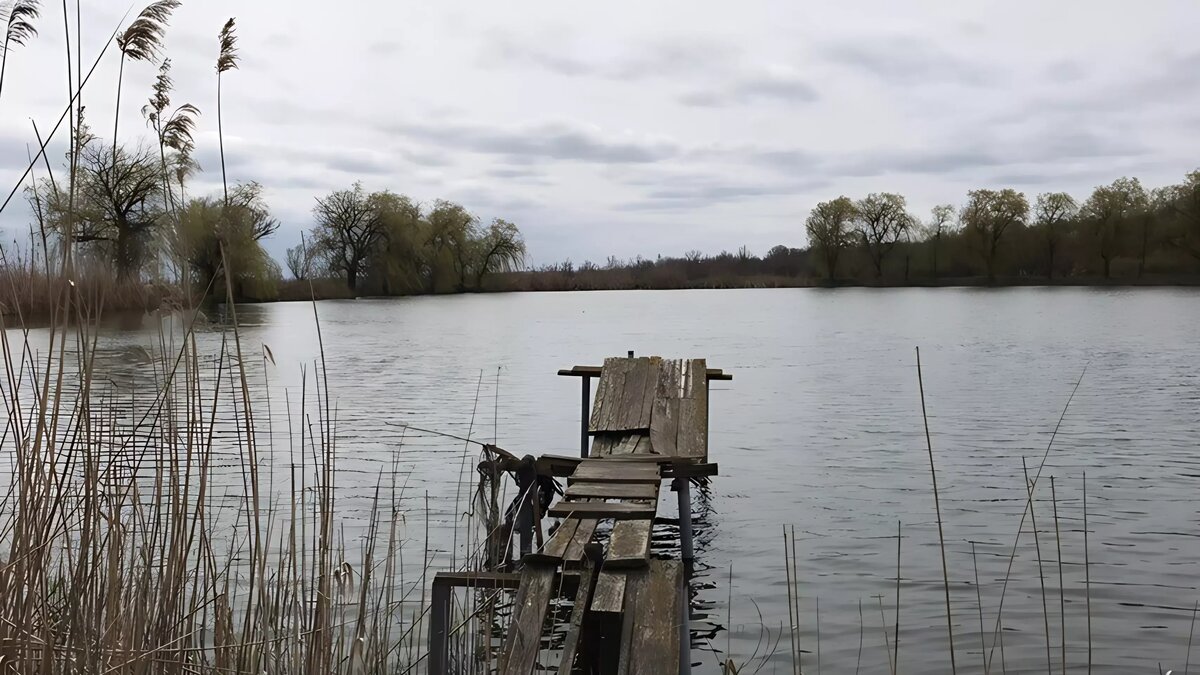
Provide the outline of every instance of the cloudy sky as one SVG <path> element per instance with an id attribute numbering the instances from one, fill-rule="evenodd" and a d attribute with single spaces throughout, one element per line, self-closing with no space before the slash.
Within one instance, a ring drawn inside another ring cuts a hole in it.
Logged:
<path id="1" fill-rule="evenodd" d="M 663 254 L 804 244 L 803 222 L 812 204 L 842 194 L 900 191 L 918 215 L 975 187 L 1015 187 L 1030 193 L 1061 188 L 1083 197 L 1093 186 L 1121 175 L 1138 175 L 1147 185 L 1169 184 L 1200 164 L 1200 4 L 1193 0 L 921 1 L 764 1 L 544 2 L 220 0 L 185 0 L 168 33 L 167 52 L 175 63 L 176 102 L 190 101 L 202 109 L 197 156 L 205 171 L 191 190 L 211 191 L 219 184 L 213 67 L 219 28 L 236 15 L 243 63 L 225 82 L 226 161 L 232 179 L 261 181 L 282 227 L 269 247 L 278 257 L 310 226 L 313 197 L 361 180 L 368 189 L 389 188 L 428 203 L 439 197 L 460 201 L 484 220 L 504 216 L 523 228 L 533 263 Z M 40 21 L 41 36 L 11 54 L 0 102 L 0 182 L 6 195 L 23 171 L 34 119 L 44 133 L 55 124 L 67 97 L 60 4 L 50 2 Z M 146 134 L 140 111 L 156 71 L 152 64 L 127 65 L 119 137 L 129 143 Z M 117 61 L 110 53 L 83 94 L 95 133 L 111 137 Z M 89 63 L 130 6 L 113 0 L 90 0 L 83 8 L 85 62 Z M 10 237 L 30 219 L 23 203 L 0 215 Z"/>

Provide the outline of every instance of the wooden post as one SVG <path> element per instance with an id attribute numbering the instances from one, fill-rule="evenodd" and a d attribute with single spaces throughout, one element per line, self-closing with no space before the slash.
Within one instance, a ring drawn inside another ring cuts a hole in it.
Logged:
<path id="1" fill-rule="evenodd" d="M 690 565 L 694 559 L 692 523 L 691 516 L 690 479 L 686 477 L 675 478 L 675 485 L 678 498 L 679 524 L 681 547 L 681 557 L 686 565 Z"/>
<path id="2" fill-rule="evenodd" d="M 438 583 L 436 577 L 431 586 L 431 595 L 430 618 L 428 641 L 428 675 L 448 675 L 448 638 L 451 592 L 450 584 Z"/>
<path id="3" fill-rule="evenodd" d="M 535 459 L 532 455 L 526 455 L 522 460 L 521 464 L 515 472 L 521 501 L 518 510 L 516 521 L 519 537 L 519 553 L 522 559 L 533 551 L 534 505 L 534 500 L 538 499 L 537 477 Z"/>
<path id="4" fill-rule="evenodd" d="M 590 384 L 591 378 L 585 375 L 582 379 L 581 413 L 580 448 L 580 457 L 586 459 L 589 455 L 589 429 L 590 407 Z"/>

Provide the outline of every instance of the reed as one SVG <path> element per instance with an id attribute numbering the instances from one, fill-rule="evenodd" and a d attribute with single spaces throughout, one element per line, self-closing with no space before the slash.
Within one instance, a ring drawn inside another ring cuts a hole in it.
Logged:
<path id="1" fill-rule="evenodd" d="M 943 526 L 937 480 L 937 475 L 935 466 L 926 408 L 919 348 L 917 346 L 916 351 L 917 370 L 925 437 L 926 438 L 939 538 L 939 546 L 941 557 L 949 649 L 952 674 L 957 672 L 955 657 L 953 625 L 953 619 L 951 607 L 950 592 Z"/>
<path id="2" fill-rule="evenodd" d="M 1067 667 L 1066 650 L 1065 590 L 1060 527 L 1059 522 L 1055 482 L 1055 477 L 1050 477 L 1053 517 L 1055 530 L 1056 554 L 1059 582 L 1060 616 L 1061 671 L 1065 675 Z"/>
<path id="3" fill-rule="evenodd" d="M 1043 568 L 1043 558 L 1041 552 L 1039 531 L 1036 522 L 1036 517 L 1033 503 L 1034 497 L 1034 488 L 1029 478 L 1025 460 L 1022 457 L 1022 467 L 1027 491 L 1028 509 L 1034 538 L 1042 605 L 1046 651 L 1047 672 L 1050 673 L 1052 669 L 1051 660 L 1051 642 L 1049 626 L 1049 618 L 1045 584 L 1045 576 Z"/>

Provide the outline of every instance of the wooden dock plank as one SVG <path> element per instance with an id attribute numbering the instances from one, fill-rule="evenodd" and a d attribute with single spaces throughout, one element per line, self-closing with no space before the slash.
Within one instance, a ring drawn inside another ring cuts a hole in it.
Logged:
<path id="1" fill-rule="evenodd" d="M 568 487 L 565 494 L 566 499 L 592 498 L 609 499 L 632 499 L 653 500 L 658 498 L 658 484 L 642 483 L 585 483 L 576 483 Z"/>
<path id="2" fill-rule="evenodd" d="M 588 518 L 578 519 L 578 525 L 574 534 L 563 555 L 564 560 L 568 562 L 574 562 L 585 559 L 586 548 L 593 538 L 598 522 L 596 519 Z"/>
<path id="3" fill-rule="evenodd" d="M 583 620 L 590 602 L 594 567 L 591 560 L 585 558 L 583 567 L 580 576 L 580 582 L 573 601 L 573 606 L 570 620 L 564 640 L 560 656 L 559 675 L 571 675 L 573 668 L 583 628 Z"/>
<path id="4" fill-rule="evenodd" d="M 659 469 L 656 465 L 644 463 L 632 463 L 602 460 L 582 462 L 569 477 L 574 481 L 589 482 L 627 483 L 656 482 L 661 478 Z"/>
<path id="5" fill-rule="evenodd" d="M 524 570 L 515 605 L 513 618 L 509 627 L 503 654 L 500 674 L 505 675 L 530 675 L 539 650 L 543 626 L 548 609 L 556 569 L 555 565 L 530 565 Z"/>
<path id="6" fill-rule="evenodd" d="M 679 402 L 679 414 L 677 431 L 676 456 L 705 460 L 708 453 L 707 443 L 708 429 L 708 408 L 707 387 L 704 376 L 705 366 L 705 359 L 693 359 L 686 362 L 684 367 L 686 375 L 682 385 L 683 395 Z"/>
<path id="7" fill-rule="evenodd" d="M 549 509 L 548 514 L 554 517 L 567 517 L 572 516 L 583 519 L 646 519 L 653 518 L 656 512 L 656 504 L 621 502 L 560 502 Z"/>
<path id="8" fill-rule="evenodd" d="M 565 519 L 551 538 L 546 543 L 540 551 L 536 551 L 523 557 L 524 562 L 545 563 L 559 562 L 564 558 L 567 550 L 577 530 L 580 521 L 576 518 Z"/>
<path id="9" fill-rule="evenodd" d="M 641 416 L 645 390 L 650 373 L 650 359 L 646 358 L 627 359 L 628 364 L 619 409 L 615 412 L 617 423 L 623 431 L 649 428 L 649 419 L 643 420 Z"/>
<path id="10" fill-rule="evenodd" d="M 613 570 L 603 569 L 598 576 L 595 591 L 591 603 L 591 611 L 600 613 L 619 614 L 624 610 L 627 572 L 623 570 Z"/>
<path id="11" fill-rule="evenodd" d="M 605 359 L 603 370 L 598 384 L 589 427 L 592 432 L 609 431 L 624 431 L 621 422 L 621 408 L 624 396 L 626 378 L 633 365 L 633 359 L 611 357 Z"/>
<path id="12" fill-rule="evenodd" d="M 642 567 L 648 563 L 651 540 L 652 526 L 652 520 L 625 520 L 617 522 L 614 526 L 609 542 L 609 546 L 605 561 L 606 568 L 617 569 L 621 568 Z"/>
<path id="13" fill-rule="evenodd" d="M 679 414 L 679 403 L 682 384 L 681 380 L 682 362 L 678 360 L 663 360 L 652 409 L 650 432 L 651 445 L 656 454 L 677 456 L 677 445 Z"/>
<path id="14" fill-rule="evenodd" d="M 679 672 L 681 629 L 680 602 L 682 566 L 679 562 L 654 560 L 646 573 L 631 576 L 627 589 L 627 595 L 636 599 L 636 610 L 626 612 L 624 621 L 633 629 L 622 632 L 629 635 L 629 639 L 623 642 L 623 662 L 626 666 L 625 672 L 629 675 L 656 675 Z"/>

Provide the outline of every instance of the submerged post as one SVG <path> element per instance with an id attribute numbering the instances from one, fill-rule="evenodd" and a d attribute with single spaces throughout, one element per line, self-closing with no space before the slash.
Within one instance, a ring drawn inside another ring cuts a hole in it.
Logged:
<path id="1" fill-rule="evenodd" d="M 589 455 L 589 428 L 590 406 L 590 386 L 591 378 L 586 376 L 582 378 L 582 389 L 581 406 L 580 457 L 586 459 Z"/>
<path id="2" fill-rule="evenodd" d="M 681 548 L 681 556 L 686 565 L 690 565 L 694 560 L 693 539 L 690 492 L 690 479 L 686 476 L 674 478 L 678 500 L 679 525 Z"/>
<path id="3" fill-rule="evenodd" d="M 688 594 L 689 587 L 688 582 L 689 575 L 686 571 L 678 576 L 680 580 L 678 590 L 680 619 L 679 624 L 680 638 L 679 671 L 680 675 L 690 675 L 691 671 L 690 656 L 690 600 Z"/>

